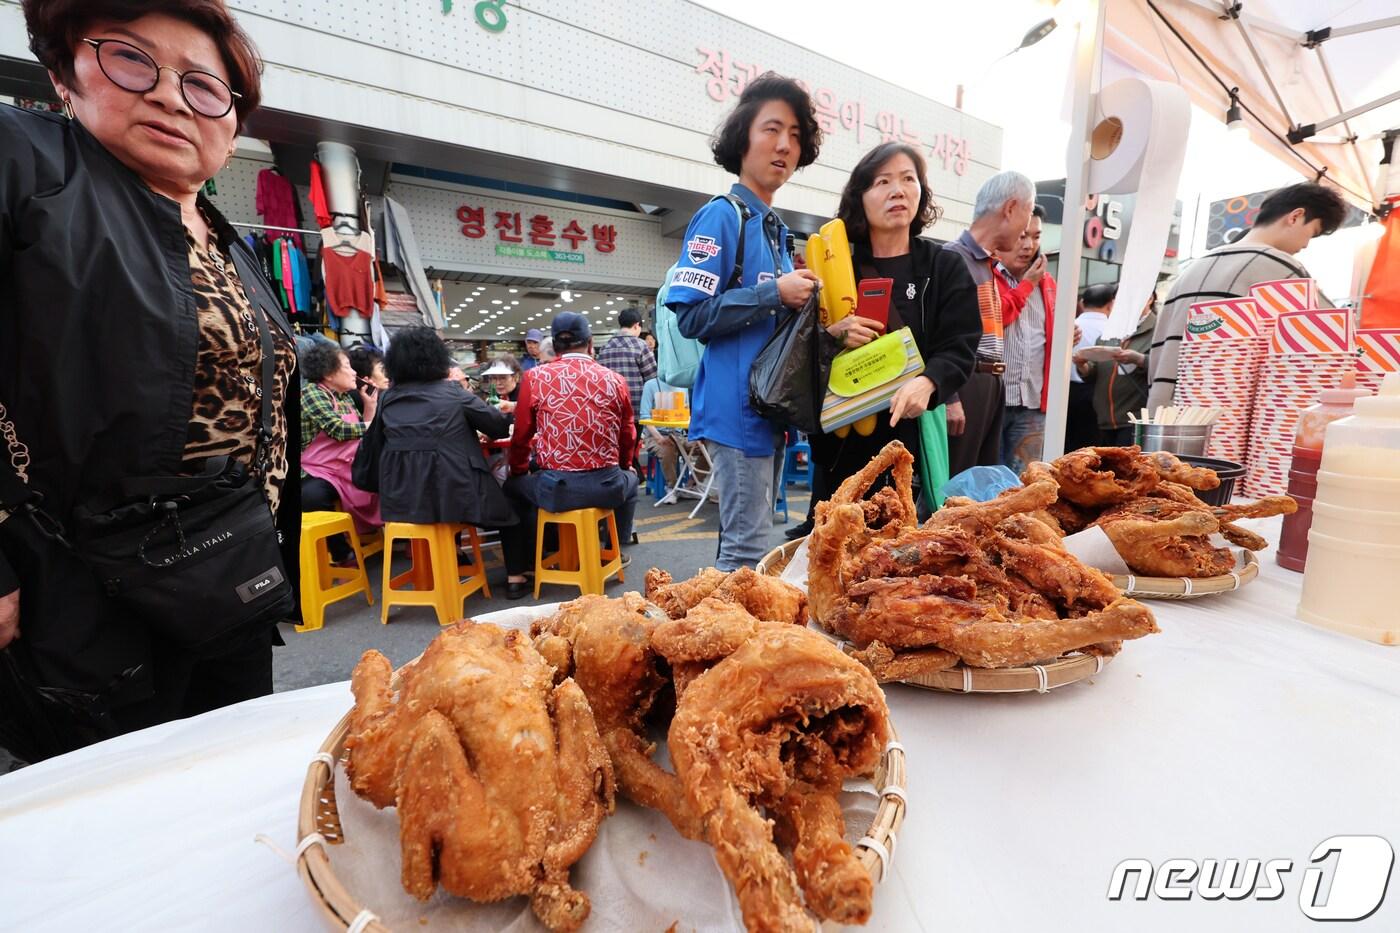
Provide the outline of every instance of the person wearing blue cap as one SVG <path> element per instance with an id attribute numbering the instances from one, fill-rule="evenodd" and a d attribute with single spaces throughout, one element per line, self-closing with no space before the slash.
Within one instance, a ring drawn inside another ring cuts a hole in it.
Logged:
<path id="1" fill-rule="evenodd" d="M 509 456 L 510 477 L 505 487 L 527 527 L 534 527 L 534 507 L 560 512 L 581 508 L 614 509 L 620 544 L 631 544 L 635 506 L 640 480 L 631 468 L 637 445 L 636 422 L 626 379 L 594 361 L 591 329 L 583 315 L 563 311 L 552 320 L 552 340 L 558 359 L 525 372 L 520 384 Z M 529 591 L 524 576 L 508 576 L 507 597 L 519 599 Z M 529 473 L 531 453 L 540 469 Z"/>
<path id="2" fill-rule="evenodd" d="M 527 331 L 525 340 L 526 354 L 520 364 L 522 371 L 528 371 L 541 363 L 540 354 L 540 347 L 543 335 L 540 329 L 532 328 Z"/>

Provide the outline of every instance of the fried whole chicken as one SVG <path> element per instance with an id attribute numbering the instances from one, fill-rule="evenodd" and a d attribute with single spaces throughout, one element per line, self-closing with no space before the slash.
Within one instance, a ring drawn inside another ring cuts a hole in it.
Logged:
<path id="1" fill-rule="evenodd" d="M 448 892 L 484 903 L 528 894 L 534 914 L 552 931 L 573 931 L 585 921 L 591 907 L 587 896 L 569 885 L 569 871 L 593 843 L 599 824 L 614 806 L 614 774 L 584 693 L 572 679 L 554 685 L 552 667 L 533 649 L 524 633 L 466 620 L 440 633 L 417 661 L 405 669 L 395 692 L 389 661 L 377 651 L 366 651 L 351 676 L 355 701 L 347 743 L 347 775 L 355 792 L 378 807 L 396 806 L 400 823 L 403 887 L 425 901 L 440 883 Z"/>
<path id="2" fill-rule="evenodd" d="M 1195 492 L 1218 488 L 1220 480 L 1213 470 L 1191 466 L 1168 452 L 1143 453 L 1136 446 L 1120 448 L 1083 448 L 1049 463 L 1030 463 L 1021 480 L 1034 486 L 1049 480 L 1057 483 L 1061 500 L 1045 507 L 1039 514 L 1046 526 L 1071 535 L 1092 526 L 1102 528 L 1132 573 L 1146 576 L 1203 578 L 1234 572 L 1237 561 L 1230 549 L 1212 543 L 1211 536 L 1218 533 L 1233 545 L 1254 551 L 1268 547 L 1266 539 L 1233 523 L 1238 519 L 1267 517 L 1296 511 L 1296 502 L 1288 496 L 1270 496 L 1256 502 L 1213 506 L 1199 499 Z"/>
<path id="3" fill-rule="evenodd" d="M 733 884 L 748 931 L 809 931 L 818 928 L 809 913 L 846 925 L 864 923 L 869 918 L 874 885 L 846 839 L 838 795 L 846 778 L 872 774 L 891 735 L 885 699 L 870 671 L 812 631 L 801 626 L 764 623 L 757 634 L 695 679 L 681 697 L 667 738 L 671 756 L 685 793 L 724 874 Z M 774 835 L 793 852 L 790 866 L 777 846 Z"/>
<path id="4" fill-rule="evenodd" d="M 805 624 L 808 616 L 808 598 L 801 590 L 773 577 L 760 574 L 749 568 L 744 568 L 728 573 L 712 567 L 703 570 L 689 581 L 673 582 L 670 573 L 653 567 L 645 575 L 645 597 L 660 607 L 673 619 L 681 618 L 708 597 L 739 605 L 760 620 Z"/>
<path id="5" fill-rule="evenodd" d="M 1072 651 L 1113 655 L 1123 641 L 1159 631 L 1150 611 L 1139 602 L 1122 597 L 1107 575 L 1078 561 L 1061 546 L 1057 525 L 1044 511 L 1057 501 L 1059 486 L 1049 470 L 985 503 L 952 499 L 921 527 L 909 522 L 868 529 L 860 500 L 868 488 L 862 484 L 885 468 L 899 469 L 910 457 L 899 442 L 892 442 L 858 475 L 847 480 L 829 501 L 818 505 L 816 524 L 809 542 L 809 591 L 814 615 L 822 625 L 854 644 L 857 657 L 885 680 L 944 670 L 959 662 L 974 667 L 1009 667 L 1050 659 Z M 1155 469 L 1148 469 L 1151 484 L 1158 480 Z"/>
<path id="6" fill-rule="evenodd" d="M 700 834 L 685 806 L 677 778 L 652 761 L 655 745 L 647 736 L 649 724 L 665 711 L 658 707 L 671 672 L 653 643 L 658 625 L 671 622 L 661 610 L 633 592 L 615 600 L 591 594 L 565 604 L 552 616 L 534 622 L 530 629 L 537 650 L 554 666 L 556 679 L 573 676 L 591 705 L 599 733 L 611 759 L 619 791 L 635 803 L 661 811 L 681 834 L 694 839 Z"/>

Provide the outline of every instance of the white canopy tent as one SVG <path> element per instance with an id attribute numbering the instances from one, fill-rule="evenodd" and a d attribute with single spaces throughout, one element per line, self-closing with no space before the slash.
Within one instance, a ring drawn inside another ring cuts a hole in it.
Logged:
<path id="1" fill-rule="evenodd" d="M 1080 229 L 1087 182 L 1089 146 L 1105 54 L 1132 73 L 1181 86 L 1196 106 L 1225 120 L 1237 115 L 1249 129 L 1253 143 L 1296 167 L 1301 178 L 1332 184 L 1350 201 L 1369 213 L 1382 209 L 1388 196 L 1400 195 L 1400 155 L 1392 165 L 1381 165 L 1400 127 L 1400 8 L 1394 0 L 1087 0 L 1075 53 L 1072 126 L 1067 168 L 1064 229 Z M 1054 336 L 1044 457 L 1062 454 L 1067 404 L 1072 328 L 1058 327 Z M 1055 313 L 1061 321 L 1074 319 L 1081 248 L 1077 237 L 1066 237 L 1060 257 L 1060 290 Z M 1058 9 L 1080 5 L 1062 0 Z"/>

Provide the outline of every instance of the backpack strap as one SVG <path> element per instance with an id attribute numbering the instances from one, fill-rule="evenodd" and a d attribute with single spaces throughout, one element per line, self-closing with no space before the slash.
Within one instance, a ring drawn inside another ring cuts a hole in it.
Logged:
<path id="1" fill-rule="evenodd" d="M 726 290 L 738 287 L 742 281 L 745 250 L 745 237 L 747 224 L 752 216 L 752 212 L 746 203 L 739 197 L 731 192 L 717 197 L 711 200 L 722 199 L 728 201 L 735 208 L 739 218 L 739 234 L 736 259 L 733 271 L 726 286 Z"/>

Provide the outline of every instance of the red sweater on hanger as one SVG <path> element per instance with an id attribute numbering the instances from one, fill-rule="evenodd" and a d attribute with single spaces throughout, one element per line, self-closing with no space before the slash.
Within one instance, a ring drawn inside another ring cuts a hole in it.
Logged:
<path id="1" fill-rule="evenodd" d="M 327 299 L 333 312 L 340 317 L 347 317 L 352 309 L 357 311 L 367 319 L 373 316 L 373 296 L 372 257 L 368 252 L 357 250 L 349 256 L 342 255 L 333 248 L 326 247 L 320 251 Z"/>

